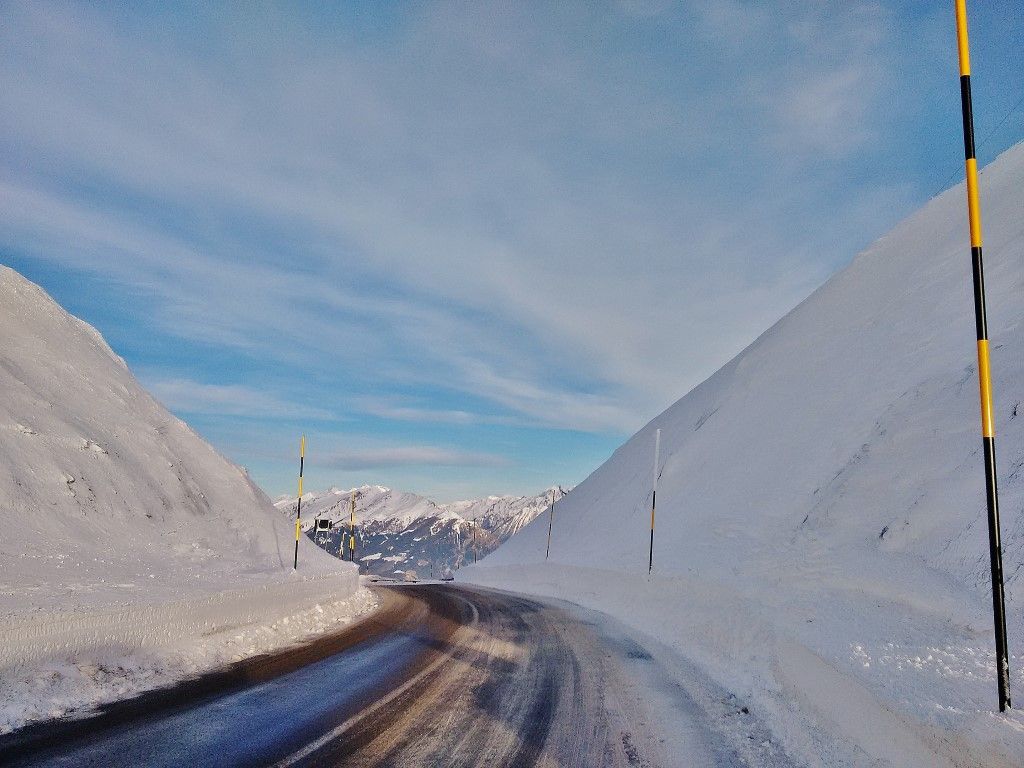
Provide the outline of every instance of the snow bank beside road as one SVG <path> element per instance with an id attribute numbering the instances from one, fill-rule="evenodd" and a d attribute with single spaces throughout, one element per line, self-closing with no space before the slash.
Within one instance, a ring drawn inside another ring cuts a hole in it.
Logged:
<path id="1" fill-rule="evenodd" d="M 53 657 L 84 655 L 98 648 L 145 650 L 163 647 L 182 640 L 207 636 L 233 626 L 247 626 L 263 622 L 270 618 L 304 610 L 317 602 L 354 595 L 358 588 L 358 576 L 354 567 L 348 567 L 342 572 L 329 577 L 284 579 L 251 587 L 191 596 L 177 600 L 152 604 L 120 606 L 114 609 L 81 611 L 72 606 L 59 611 L 39 613 L 6 620 L 0 628 L 0 669 Z"/>
<path id="2" fill-rule="evenodd" d="M 376 600 L 368 589 L 360 588 L 354 567 L 339 575 L 266 584 L 248 589 L 226 591 L 167 603 L 79 613 L 72 609 L 6 622 L 0 628 L 0 734 L 34 721 L 83 713 L 100 705 L 195 676 L 240 659 L 286 647 L 347 624 L 376 607 Z"/>
<path id="3" fill-rule="evenodd" d="M 151 397 L 95 329 L 61 309 L 43 290 L 9 268 L 0 266 L 0 453 L 0 713 L 0 729 L 10 729 L 32 719 L 62 715 L 207 669 L 223 661 L 295 641 L 304 633 L 352 615 L 365 601 L 354 565 L 339 562 L 301 536 L 298 571 L 293 571 L 294 531 L 243 469 L 230 462 Z"/>
<path id="4" fill-rule="evenodd" d="M 812 733 L 834 735 L 835 758 L 823 764 L 961 765 L 1024 765 L 1024 722 L 1019 711 L 997 714 L 989 560 L 969 246 L 961 185 L 938 196 L 866 250 L 732 360 L 635 434 L 558 506 L 551 538 L 550 565 L 567 569 L 557 579 L 546 566 L 547 520 L 535 521 L 479 565 L 458 575 L 481 581 L 498 566 L 517 568 L 495 582 L 507 588 L 548 592 L 620 615 L 708 667 L 730 690 L 749 692 L 798 754 L 813 755 L 832 743 L 822 735 L 801 748 L 800 722 Z M 986 211 L 986 265 L 1012 693 L 1018 706 L 1024 698 L 1024 663 L 1024 268 L 1024 144 L 1016 145 L 981 172 Z M 653 582 L 646 583 L 652 500 L 652 475 L 657 429 L 662 432 Z"/>
<path id="5" fill-rule="evenodd" d="M 295 531 L 242 469 L 220 455 L 195 432 L 151 397 L 95 329 L 66 312 L 43 290 L 9 268 L 0 266 L 0 425 L 0 526 L 5 531 L 0 546 L 0 615 L 62 609 L 66 603 L 110 604 L 124 595 L 133 604 L 155 589 L 178 597 L 286 577 L 291 572 Z M 338 572 L 338 562 L 304 539 L 300 543 L 300 569 L 309 574 Z"/>
<path id="6" fill-rule="evenodd" d="M 701 669 L 764 722 L 793 761 L 823 768 L 838 765 L 937 768 L 941 766 L 1018 767 L 1024 759 L 1024 713 L 1016 710 L 1003 717 L 992 712 L 995 673 L 986 628 L 953 628 L 935 616 L 898 614 L 885 604 L 872 615 L 864 612 L 862 602 L 839 593 L 824 594 L 809 584 L 775 600 L 761 600 L 763 593 L 745 595 L 730 586 L 682 576 L 658 576 L 561 565 L 495 566 L 480 564 L 458 571 L 459 581 L 562 599 L 611 615 Z M 1024 690 L 1023 659 L 1013 658 L 1013 687 Z"/>

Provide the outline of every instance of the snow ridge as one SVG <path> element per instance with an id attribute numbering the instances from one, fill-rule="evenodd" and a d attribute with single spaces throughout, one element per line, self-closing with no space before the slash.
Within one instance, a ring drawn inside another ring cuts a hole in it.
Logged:
<path id="1" fill-rule="evenodd" d="M 242 469 L 226 460 L 143 390 L 123 361 L 91 326 L 67 313 L 40 288 L 8 267 L 0 267 L 0 386 L 5 394 L 0 402 L 0 516 L 5 532 L 0 548 L 5 562 L 3 581 L 5 613 L 63 605 L 71 593 L 78 604 L 177 597 L 181 590 L 219 590 L 229 582 L 287 570 L 290 531 L 270 502 Z M 314 547 L 305 548 L 307 569 L 329 571 L 336 566 Z"/>

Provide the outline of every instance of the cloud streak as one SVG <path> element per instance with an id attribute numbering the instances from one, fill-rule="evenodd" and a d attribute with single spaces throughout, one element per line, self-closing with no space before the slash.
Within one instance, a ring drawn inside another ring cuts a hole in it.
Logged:
<path id="1" fill-rule="evenodd" d="M 334 451 L 321 458 L 311 459 L 309 465 L 329 469 L 344 470 L 346 471 L 408 466 L 427 467 L 505 467 L 510 465 L 510 461 L 504 457 L 494 454 L 456 450 L 432 446 L 397 446 L 393 447 L 341 450 Z"/>
<path id="2" fill-rule="evenodd" d="M 258 419 L 274 419 L 331 421 L 336 418 L 330 411 L 303 406 L 247 386 L 205 384 L 186 379 L 147 379 L 144 375 L 143 380 L 151 392 L 168 408 L 182 414 L 202 414 L 220 416 L 236 416 Z"/>

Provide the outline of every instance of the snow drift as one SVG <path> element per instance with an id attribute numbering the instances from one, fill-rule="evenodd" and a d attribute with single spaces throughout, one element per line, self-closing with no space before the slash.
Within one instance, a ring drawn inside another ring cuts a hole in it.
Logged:
<path id="1" fill-rule="evenodd" d="M 963 185 L 934 199 L 859 256 L 724 367 L 639 431 L 559 505 L 550 560 L 561 565 L 646 574 L 655 429 L 663 429 L 654 565 L 656 580 L 627 599 L 580 571 L 520 567 L 544 561 L 546 523 L 530 525 L 465 577 L 572 597 L 614 609 L 717 670 L 719 677 L 766 702 L 789 683 L 802 693 L 805 708 L 850 724 L 844 694 L 863 684 L 879 702 L 943 732 L 960 731 L 1014 755 L 1007 765 L 1024 755 L 1024 719 L 989 717 L 995 702 L 985 498 L 983 482 L 971 279 Z M 1014 696 L 1024 700 L 1024 621 L 1024 222 L 1024 145 L 1015 146 L 981 175 L 999 480 Z M 839 680 L 815 698 L 808 655 L 786 664 L 782 647 L 809 649 Z M 643 584 L 626 574 L 615 584 Z M 616 548 L 608 547 L 608 531 L 616 531 Z"/>
<path id="2" fill-rule="evenodd" d="M 106 597 L 125 583 L 166 590 L 174 584 L 216 586 L 223 580 L 290 568 L 293 532 L 243 470 L 229 462 L 145 392 L 124 363 L 93 328 L 68 314 L 38 287 L 4 266 L 0 270 L 0 406 L 0 521 L 6 533 L 0 546 L 5 564 L 2 578 L 16 600 L 4 603 L 6 609 L 62 603 L 72 589 L 79 601 L 98 589 Z M 302 560 L 313 568 L 331 568 L 335 564 L 314 546 L 304 544 Z M 157 586 L 148 584 L 150 575 L 160 578 Z"/>
<path id="3" fill-rule="evenodd" d="M 78 660 L 92 654 L 157 648 L 217 631 L 226 624 L 271 623 L 281 617 L 312 609 L 318 602 L 349 599 L 359 586 L 355 569 L 337 561 L 303 538 L 299 574 L 292 574 L 293 530 L 241 468 L 233 465 L 147 394 L 96 330 L 62 310 L 43 290 L 7 267 L 0 267 L 0 518 L 2 528 L 0 584 L 0 703 L 6 711 L 0 729 L 19 723 L 19 703 L 11 703 L 12 668 L 56 655 Z"/>

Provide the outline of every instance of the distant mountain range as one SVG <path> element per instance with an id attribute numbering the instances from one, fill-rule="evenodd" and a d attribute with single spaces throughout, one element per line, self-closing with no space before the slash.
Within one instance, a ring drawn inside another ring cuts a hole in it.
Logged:
<path id="1" fill-rule="evenodd" d="M 355 499 L 356 541 L 356 558 L 362 573 L 401 578 L 408 571 L 414 571 L 419 578 L 438 578 L 490 553 L 534 519 L 549 509 L 553 497 L 556 503 L 568 492 L 560 487 L 552 488 L 534 496 L 494 496 L 442 505 L 426 497 L 381 486 L 366 486 L 346 490 L 334 488 L 324 492 L 306 492 L 302 498 L 302 529 L 311 540 L 336 557 L 342 553 L 342 528 L 347 536 L 351 502 Z M 294 521 L 298 497 L 281 497 L 274 504 Z M 315 530 L 316 519 L 329 521 L 330 531 Z"/>

